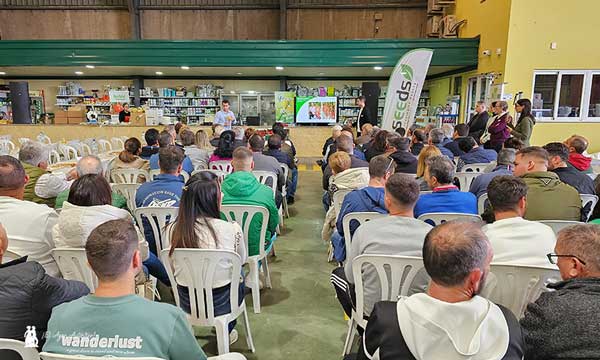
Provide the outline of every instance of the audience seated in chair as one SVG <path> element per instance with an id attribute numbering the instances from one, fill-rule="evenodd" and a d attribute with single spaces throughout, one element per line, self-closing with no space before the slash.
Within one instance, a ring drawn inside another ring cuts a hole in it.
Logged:
<path id="1" fill-rule="evenodd" d="M 234 150 L 239 147 L 248 147 L 248 142 L 247 144 L 248 139 L 246 138 L 245 137 L 245 131 L 243 127 L 237 126 L 233 128 L 233 131 L 235 135 L 235 139 L 233 145 Z"/>
<path id="2" fill-rule="evenodd" d="M 263 154 L 265 143 L 264 139 L 259 134 L 255 134 L 249 139 L 248 144 L 252 152 L 254 165 L 253 170 L 260 171 L 268 171 L 277 175 L 277 187 L 279 193 L 286 181 L 283 171 L 278 161 L 275 157 Z"/>
<path id="3" fill-rule="evenodd" d="M 24 329 L 29 326 L 35 326 L 41 349 L 45 340 L 44 334 L 47 328 L 47 323 L 53 308 L 61 303 L 68 302 L 88 294 L 89 290 L 85 284 L 77 281 L 71 281 L 53 277 L 48 275 L 40 264 L 34 261 L 27 261 L 27 256 L 2 264 L 2 257 L 8 246 L 8 238 L 2 224 L 0 224 L 0 306 L 0 338 L 24 341 Z M 0 358 L 4 360 L 20 360 L 19 356 L 10 351 L 0 350 Z"/>
<path id="4" fill-rule="evenodd" d="M 368 162 L 359 159 L 353 155 L 354 145 L 351 137 L 344 133 L 336 140 L 336 145 L 337 151 L 345 152 L 350 155 L 351 163 L 349 168 L 355 168 L 368 167 Z M 332 175 L 332 170 L 329 164 L 325 168 L 322 181 L 323 190 L 327 191 L 329 188 L 329 179 Z"/>
<path id="5" fill-rule="evenodd" d="M 165 148 L 169 146 L 176 146 L 175 139 L 172 134 L 167 131 L 162 131 L 159 135 L 159 142 L 160 148 Z M 194 171 L 194 167 L 189 157 L 185 156 L 182 163 L 182 167 L 183 171 L 186 171 L 189 175 Z M 150 169 L 155 170 L 160 169 L 159 160 L 159 155 L 160 154 L 156 153 L 151 156 L 149 163 L 150 163 Z M 181 146 L 179 147 L 182 149 L 184 148 Z"/>
<path id="6" fill-rule="evenodd" d="M 41 204 L 45 204 L 51 207 L 54 206 L 56 196 L 63 191 L 69 188 L 72 180 L 76 177 L 76 173 L 74 169 L 66 174 L 53 174 L 48 171 L 49 152 L 47 146 L 38 142 L 28 141 L 21 145 L 19 153 L 19 159 L 29 179 L 25 187 L 24 200 L 30 201 Z"/>
<path id="7" fill-rule="evenodd" d="M 191 161 L 194 169 L 203 168 L 206 170 L 210 156 L 214 150 L 208 139 L 208 135 L 203 130 L 199 130 L 195 135 L 190 129 L 185 129 L 180 132 L 180 136 L 183 147 L 184 153 Z"/>
<path id="8" fill-rule="evenodd" d="M 495 222 L 482 228 L 491 243 L 494 253 L 494 262 L 507 263 L 515 265 L 525 265 L 543 267 L 549 267 L 546 254 L 553 251 L 556 241 L 554 231 L 548 226 L 538 222 L 523 219 L 527 205 L 527 186 L 521 178 L 510 176 L 498 176 L 491 181 L 487 190 L 488 197 L 495 216 Z"/>
<path id="9" fill-rule="evenodd" d="M 200 172 L 192 177 L 185 186 L 182 196 L 177 221 L 166 230 L 171 234 L 171 255 L 176 248 L 191 248 L 229 250 L 239 254 L 242 264 L 246 262 L 247 257 L 242 229 L 238 223 L 231 223 L 220 219 L 221 190 L 218 178 L 215 174 L 208 172 Z M 215 307 L 214 316 L 224 315 L 231 311 L 230 302 L 230 276 L 228 270 L 229 266 L 220 264 L 223 268 L 219 274 L 219 278 L 216 282 L 218 286 L 213 289 L 213 300 Z M 177 290 L 179 294 L 180 304 L 184 311 L 190 313 L 190 309 L 188 288 L 177 284 Z M 241 303 L 244 297 L 244 287 L 242 282 L 239 288 L 239 302 Z M 229 333 L 233 331 L 236 323 L 235 319 L 229 325 Z M 237 338 L 237 332 L 229 337 L 232 344 Z M 175 262 L 173 272 L 178 273 L 177 265 Z"/>
<path id="10" fill-rule="evenodd" d="M 356 145 L 361 146 L 368 143 L 373 139 L 374 133 L 374 127 L 371 123 L 366 123 L 361 125 L 361 135 L 357 137 L 355 141 Z"/>
<path id="11" fill-rule="evenodd" d="M 549 156 L 547 151 L 540 147 L 532 146 L 523 149 L 517 152 L 515 162 L 514 175 L 522 177 L 528 187 L 527 208 L 524 218 L 530 220 L 556 220 L 581 221 L 581 200 L 577 190 L 561 181 L 557 174 L 547 171 Z"/>
<path id="12" fill-rule="evenodd" d="M 270 247 L 275 230 L 279 222 L 279 217 L 272 190 L 268 187 L 259 183 L 255 176 L 251 172 L 254 166 L 252 153 L 248 148 L 240 147 L 233 152 L 233 158 L 232 163 L 234 172 L 226 176 L 221 186 L 223 194 L 222 205 L 252 205 L 265 207 L 269 213 L 269 220 L 267 228 L 265 243 L 265 248 Z M 257 216 L 252 219 L 249 231 L 251 235 L 248 240 L 248 256 L 259 255 L 260 231 L 262 216 Z"/>
<path id="13" fill-rule="evenodd" d="M 288 164 L 290 175 L 290 182 L 287 188 L 287 201 L 289 205 L 293 204 L 295 200 L 295 196 L 298 180 L 298 174 L 296 154 L 296 149 L 293 142 L 289 137 L 288 132 L 283 126 L 282 123 L 275 123 L 272 128 L 273 135 L 278 135 L 281 140 L 281 152 L 288 155 L 291 164 Z M 271 152 L 271 146 L 276 146 L 276 137 L 271 136 L 268 143 L 269 148 L 269 152 Z M 281 158 L 279 158 L 273 154 L 269 153 L 268 155 L 276 157 L 280 163 L 284 163 Z M 274 143 L 271 143 L 271 139 L 273 139 Z"/>
<path id="14" fill-rule="evenodd" d="M 436 156 L 442 156 L 442 154 L 438 148 L 434 146 L 426 145 L 420 153 L 418 157 L 417 169 L 416 176 L 416 180 L 419 185 L 421 191 L 429 191 L 431 190 L 428 184 L 425 180 L 425 174 L 426 164 L 429 159 Z"/>
<path id="15" fill-rule="evenodd" d="M 565 144 L 557 142 L 552 142 L 543 147 L 549 154 L 548 170 L 557 174 L 561 181 L 573 187 L 581 194 L 590 194 L 595 195 L 595 189 L 594 182 L 588 175 L 581 172 L 568 163 L 569 153 L 568 147 Z"/>
<path id="16" fill-rule="evenodd" d="M 363 146 L 366 161 L 369 161 L 376 156 L 381 155 L 385 153 L 387 149 L 387 144 L 386 140 L 388 135 L 391 133 L 386 130 L 380 130 L 376 132 L 371 141 Z"/>
<path id="17" fill-rule="evenodd" d="M 410 139 L 403 137 L 396 133 L 390 133 L 387 137 L 388 148 L 386 154 L 396 162 L 396 172 L 411 174 L 416 174 L 417 170 L 418 160 L 410 151 Z"/>
<path id="18" fill-rule="evenodd" d="M 352 262 L 357 256 L 365 254 L 377 254 L 415 256 L 420 256 L 425 236 L 431 229 L 430 225 L 414 218 L 413 209 L 419 195 L 419 190 L 417 182 L 406 174 L 395 174 L 390 177 L 385 185 L 385 204 L 390 216 L 375 219 L 360 225 L 357 229 L 352 239 L 351 247 L 348 251 L 344 267 L 337 268 L 332 272 L 331 281 L 339 300 L 346 314 L 350 316 L 352 310 L 355 306 L 354 278 L 353 277 Z M 381 292 L 377 274 L 373 268 L 370 272 L 365 268 L 364 273 L 365 314 L 369 314 Z M 423 291 L 426 284 L 425 278 L 417 276 L 413 284 L 413 290 L 418 291 Z"/>
<path id="19" fill-rule="evenodd" d="M 412 134 L 411 143 L 411 151 L 413 155 L 418 156 L 426 145 L 425 143 L 427 140 L 427 136 L 424 131 L 423 129 L 415 129 Z"/>
<path id="20" fill-rule="evenodd" d="M 101 161 L 96 155 L 89 155 L 81 158 L 77 163 L 76 170 L 77 178 L 89 174 L 95 174 L 102 175 L 104 171 Z M 127 207 L 127 200 L 121 195 L 115 192 L 112 192 L 112 205 L 117 208 L 126 209 Z M 54 208 L 59 209 L 63 207 L 63 203 L 69 198 L 70 187 L 57 195 Z"/>
<path id="21" fill-rule="evenodd" d="M 159 147 L 159 132 L 157 129 L 151 128 L 144 133 L 144 137 L 147 144 L 146 146 L 143 146 L 141 152 L 139 156 L 145 160 L 149 160 L 152 155 L 158 153 Z"/>
<path id="22" fill-rule="evenodd" d="M 383 214 L 387 214 L 388 212 L 384 201 L 385 185 L 390 176 L 394 173 L 395 167 L 395 161 L 383 155 L 379 155 L 370 160 L 369 167 L 369 185 L 363 188 L 354 190 L 347 194 L 344 199 L 337 217 L 336 226 L 337 231 L 333 233 L 331 241 L 334 249 L 334 257 L 338 262 L 342 262 L 346 259 L 345 236 L 352 236 L 359 225 L 353 222 L 350 225 L 350 234 L 344 234 L 343 225 L 343 218 L 348 214 L 358 212 L 375 212 Z"/>
<path id="23" fill-rule="evenodd" d="M 444 156 L 437 156 L 428 159 L 426 164 L 425 173 L 425 180 L 433 192 L 429 194 L 422 194 L 416 204 L 415 209 L 415 218 L 427 213 L 457 213 L 476 214 L 478 213 L 476 197 L 469 192 L 462 192 L 452 183 L 454 179 L 454 164 Z"/>
<path id="24" fill-rule="evenodd" d="M 585 137 L 578 135 L 573 135 L 563 142 L 565 143 L 569 150 L 569 158 L 568 162 L 575 168 L 579 171 L 587 174 L 589 173 L 593 173 L 593 169 L 591 165 L 592 158 L 584 155 L 589 145 L 588 141 Z"/>
<path id="25" fill-rule="evenodd" d="M 288 179 L 283 179 L 287 184 L 287 199 L 288 203 L 293 203 L 297 185 L 298 175 L 297 165 L 296 164 L 293 157 L 290 157 L 289 154 L 281 150 L 282 144 L 282 140 L 281 136 L 277 134 L 274 134 L 269 137 L 268 144 L 268 150 L 264 151 L 264 155 L 266 155 L 274 158 L 281 164 L 288 166 L 289 172 Z M 281 175 L 284 175 L 283 169 L 280 167 Z"/>
<path id="26" fill-rule="evenodd" d="M 137 169 L 149 171 L 150 167 L 147 160 L 142 159 L 139 155 L 141 154 L 141 143 L 138 139 L 133 137 L 126 140 L 124 144 L 124 150 L 120 152 L 118 156 L 113 162 L 111 171 L 122 169 Z M 147 181 L 144 176 L 139 176 L 137 182 L 140 183 Z"/>
<path id="27" fill-rule="evenodd" d="M 46 272 L 52 276 L 60 276 L 60 272 L 51 254 L 55 245 L 52 239 L 52 228 L 57 223 L 58 217 L 54 210 L 45 205 L 23 200 L 29 179 L 21 162 L 9 155 L 1 155 L 0 160 L 0 221 L 4 226 L 10 242 L 9 250 L 23 256 L 28 256 L 29 260 L 36 261 L 43 266 Z"/>
<path id="28" fill-rule="evenodd" d="M 457 167 L 457 171 L 461 171 L 464 166 L 469 164 L 482 163 L 489 163 L 497 160 L 498 153 L 495 151 L 490 149 L 486 149 L 478 145 L 476 141 L 471 137 L 465 137 L 460 140 L 458 145 L 463 150 L 464 154 L 460 156 L 458 162 Z"/>
<path id="29" fill-rule="evenodd" d="M 218 140 L 218 143 L 213 153 L 209 159 L 209 163 L 215 161 L 228 161 L 232 160 L 233 154 L 235 147 L 234 143 L 235 141 L 235 133 L 231 130 L 224 130 L 221 134 Z"/>
<path id="30" fill-rule="evenodd" d="M 184 312 L 172 305 L 147 300 L 134 294 L 134 279 L 143 266 L 138 246 L 138 238 L 136 229 L 130 220 L 111 220 L 99 226 L 91 232 L 85 246 L 88 262 L 98 279 L 98 285 L 93 294 L 55 307 L 49 322 L 47 341 L 43 348 L 45 352 L 64 354 L 83 354 L 95 356 L 113 355 L 125 352 L 131 357 L 155 357 L 172 360 L 207 359 L 195 338 Z"/>
<path id="31" fill-rule="evenodd" d="M 323 164 L 323 170 L 325 165 L 327 165 L 328 160 L 330 153 L 331 149 L 331 145 L 333 145 L 342 132 L 342 127 L 339 125 L 334 125 L 332 128 L 332 135 L 328 138 L 326 140 L 323 146 L 322 152 L 323 158 L 322 160 Z"/>
<path id="32" fill-rule="evenodd" d="M 449 160 L 453 161 L 454 155 L 451 150 L 443 146 L 443 144 L 445 137 L 444 131 L 441 129 L 435 128 L 437 129 L 432 129 L 429 133 L 428 141 L 428 145 L 437 147 L 443 155 L 447 157 Z"/>
<path id="33" fill-rule="evenodd" d="M 461 123 L 462 124 L 457 124 L 454 128 L 454 132 L 452 136 L 452 141 L 451 141 L 444 145 L 447 149 L 451 150 L 455 157 L 464 155 L 465 153 L 459 146 L 459 141 L 469 135 L 469 126 Z"/>
<path id="34" fill-rule="evenodd" d="M 357 356 L 358 360 L 371 359 L 377 350 L 381 360 L 402 359 L 492 359 L 521 360 L 523 355 L 521 330 L 515 317 L 510 310 L 477 295 L 484 285 L 493 255 L 491 246 L 477 224 L 465 222 L 447 222 L 431 230 L 425 238 L 422 253 L 425 268 L 431 279 L 427 292 L 400 298 L 398 302 L 380 302 L 375 305 L 366 328 L 363 344 Z"/>
<path id="35" fill-rule="evenodd" d="M 521 321 L 525 344 L 525 358 L 529 360 L 548 359 L 588 359 L 597 358 L 600 345 L 600 339 L 594 330 L 600 321 L 600 226 L 591 224 L 569 226 L 559 232 L 554 253 L 548 255 L 550 261 L 558 266 L 563 281 L 548 285 L 553 291 L 545 292 L 533 303 L 528 305 L 524 317 Z"/>
<path id="36" fill-rule="evenodd" d="M 513 175 L 513 170 L 516 152 L 514 149 L 510 149 L 503 149 L 499 152 L 496 165 L 490 173 L 483 173 L 475 178 L 471 184 L 469 190 L 472 193 L 478 198 L 487 192 L 487 188 L 489 184 L 495 177 L 505 175 Z"/>

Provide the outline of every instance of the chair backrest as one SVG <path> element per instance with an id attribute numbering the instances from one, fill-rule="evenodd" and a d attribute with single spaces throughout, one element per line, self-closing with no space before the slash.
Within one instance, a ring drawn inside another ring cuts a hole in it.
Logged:
<path id="1" fill-rule="evenodd" d="M 17 340 L 12 339 L 0 338 L 0 350 L 11 350 L 15 352 L 24 360 L 39 360 L 40 358 L 38 352 L 36 348 L 26 347 L 24 342 Z"/>
<path id="2" fill-rule="evenodd" d="M 129 184 L 133 184 L 137 183 L 141 176 L 147 180 L 149 179 L 149 174 L 146 170 L 140 169 L 133 169 L 113 169 L 111 172 L 112 181 L 116 183 Z"/>
<path id="3" fill-rule="evenodd" d="M 121 138 L 117 137 L 113 137 L 111 140 L 111 145 L 116 149 L 124 149 L 124 140 Z"/>
<path id="4" fill-rule="evenodd" d="M 204 171 L 213 173 L 218 176 L 219 180 L 221 181 L 230 173 L 227 173 L 227 172 L 215 169 L 197 169 L 192 172 L 192 176 L 200 172 L 202 172 Z"/>
<path id="5" fill-rule="evenodd" d="M 161 170 L 159 169 L 152 169 L 148 172 L 149 174 L 148 181 L 154 181 L 155 176 L 157 176 L 159 175 Z"/>
<path id="6" fill-rule="evenodd" d="M 76 148 L 78 151 L 79 155 L 83 157 L 84 156 L 91 155 L 92 153 L 91 147 L 87 144 L 83 142 L 79 142 L 76 146 Z"/>
<path id="7" fill-rule="evenodd" d="M 461 192 L 468 192 L 471 184 L 474 179 L 478 176 L 480 175 L 480 173 L 472 172 L 457 172 L 455 175 L 455 179 L 458 180 L 459 186 Z"/>
<path id="8" fill-rule="evenodd" d="M 2 263 L 6 263 L 17 259 L 21 258 L 22 256 L 12 251 L 8 250 L 6 250 L 2 257 Z"/>
<path id="9" fill-rule="evenodd" d="M 60 156 L 60 155 L 57 150 L 51 149 L 49 152 L 49 158 L 48 160 L 50 165 L 58 163 L 61 161 Z"/>
<path id="10" fill-rule="evenodd" d="M 92 293 L 99 283 L 96 276 L 88 265 L 85 248 L 56 248 L 52 250 L 52 255 L 56 262 L 56 263 L 62 274 L 64 279 L 69 280 L 77 280 L 85 283 Z"/>
<path id="11" fill-rule="evenodd" d="M 68 145 L 61 145 L 60 144 L 59 149 L 63 156 L 65 161 L 68 161 L 77 160 L 78 154 L 77 150 L 73 147 Z"/>
<path id="12" fill-rule="evenodd" d="M 527 304 L 534 302 L 545 288 L 546 283 L 560 280 L 560 271 L 553 269 L 530 266 L 522 266 L 507 264 L 491 263 L 491 272 L 494 276 L 488 276 L 485 286 L 482 290 L 481 295 L 489 299 L 495 303 L 502 305 L 508 308 L 519 318 L 523 317 Z"/>
<path id="13" fill-rule="evenodd" d="M 9 154 L 13 151 L 14 151 L 16 147 L 14 143 L 10 140 L 6 139 L 0 139 L 0 154 Z"/>
<path id="14" fill-rule="evenodd" d="M 97 142 L 100 154 L 101 153 L 105 153 L 113 150 L 112 145 L 108 140 L 103 139 L 99 139 Z"/>
<path id="15" fill-rule="evenodd" d="M 270 188 L 273 192 L 274 198 L 277 191 L 277 174 L 274 173 L 269 171 L 261 171 L 256 170 L 252 171 L 253 174 L 260 183 Z"/>
<path id="16" fill-rule="evenodd" d="M 348 253 L 350 248 L 352 239 L 350 227 L 352 221 L 355 221 L 359 223 L 359 226 L 366 222 L 377 218 L 386 216 L 386 214 L 382 214 L 375 212 L 355 212 L 346 214 L 342 220 L 343 226 L 345 245 L 346 249 L 346 253 Z"/>
<path id="17" fill-rule="evenodd" d="M 209 357 L 208 360 L 247 360 L 247 358 L 243 355 L 239 353 L 228 353 L 226 354 L 225 354 L 217 356 Z"/>
<path id="18" fill-rule="evenodd" d="M 48 145 L 52 143 L 51 138 L 44 134 L 40 134 L 39 136 L 38 134 L 37 140 L 43 144 L 44 144 Z"/>
<path id="19" fill-rule="evenodd" d="M 209 169 L 214 170 L 218 170 L 223 171 L 229 174 L 233 172 L 233 167 L 231 163 L 231 161 L 224 160 L 221 160 L 217 161 L 213 161 L 208 164 L 209 165 Z"/>
<path id="20" fill-rule="evenodd" d="M 223 271 L 222 263 L 230 264 L 229 273 L 231 290 L 230 297 L 231 314 L 238 312 L 239 306 L 238 298 L 239 294 L 238 288 L 241 280 L 241 260 L 238 254 L 232 251 L 220 250 L 178 248 L 169 256 L 170 249 L 161 250 L 160 256 L 168 274 L 171 284 L 177 284 L 188 288 L 190 309 L 190 323 L 199 325 L 208 326 L 215 324 L 213 293 L 215 286 L 215 276 L 217 271 Z M 176 303 L 179 307 L 179 295 L 175 294 Z"/>
<path id="21" fill-rule="evenodd" d="M 586 175 L 591 178 L 593 180 L 595 180 L 597 178 L 598 174 L 596 173 L 590 173 Z"/>
<path id="22" fill-rule="evenodd" d="M 353 190 L 347 189 L 340 189 L 334 192 L 331 200 L 332 202 L 331 206 L 333 206 L 335 213 L 336 220 L 341 210 L 341 207 L 344 199 L 346 195 L 350 193 Z"/>
<path id="23" fill-rule="evenodd" d="M 582 209 L 587 208 L 585 207 L 589 205 L 590 207 L 587 213 L 587 216 L 586 221 L 589 221 L 594 209 L 597 204 L 599 199 L 598 196 L 590 194 L 580 194 L 580 196 L 582 203 Z"/>
<path id="24" fill-rule="evenodd" d="M 489 164 L 490 163 L 475 163 L 471 164 L 467 164 L 462 167 L 462 172 L 464 172 L 483 173 L 485 169 Z"/>
<path id="25" fill-rule="evenodd" d="M 539 221 L 539 222 L 551 227 L 555 234 L 558 234 L 559 231 L 564 228 L 570 226 L 584 223 L 575 221 L 558 220 L 541 220 L 543 221 Z"/>
<path id="26" fill-rule="evenodd" d="M 128 357 L 123 357 L 101 356 L 72 355 L 60 354 L 43 352 L 39 354 L 39 355 L 42 360 L 105 360 L 109 359 L 124 360 L 165 360 L 161 358 L 151 357 L 134 357 L 136 358 Z"/>
<path id="27" fill-rule="evenodd" d="M 127 201 L 127 206 L 131 213 L 136 209 L 136 204 L 135 199 L 137 190 L 142 184 L 111 184 L 112 190 L 116 192 L 125 197 Z"/>
<path id="28" fill-rule="evenodd" d="M 184 170 L 182 170 L 180 174 L 180 176 L 182 176 L 185 184 L 186 182 L 187 184 L 188 179 L 189 181 L 190 175 L 190 174 Z"/>
<path id="29" fill-rule="evenodd" d="M 364 307 L 364 289 L 362 275 L 365 265 L 374 267 L 378 275 L 381 286 L 381 296 L 380 301 L 396 301 L 399 296 L 407 296 L 415 277 L 419 271 L 424 267 L 422 258 L 417 257 L 390 255 L 360 255 L 353 260 L 352 265 L 356 294 L 356 309 L 357 315 L 356 319 L 363 319 Z"/>
<path id="30" fill-rule="evenodd" d="M 287 181 L 289 174 L 290 169 L 289 168 L 287 164 L 281 163 L 280 162 L 280 167 L 282 168 L 284 176 L 285 181 L 283 187 L 282 195 L 285 197 L 287 194 Z"/>
<path id="31" fill-rule="evenodd" d="M 478 212 L 480 215 L 484 213 L 486 204 L 489 202 L 487 193 L 483 193 L 478 199 Z"/>
<path id="32" fill-rule="evenodd" d="M 427 213 L 419 216 L 418 219 L 422 221 L 426 222 L 433 226 L 436 226 L 445 222 L 454 220 L 465 221 L 471 221 L 476 222 L 481 221 L 481 217 L 479 215 L 459 213 Z"/>
<path id="33" fill-rule="evenodd" d="M 167 249 L 171 246 L 170 241 L 170 236 L 166 232 L 166 227 L 169 223 L 174 221 L 178 214 L 178 208 L 174 207 L 139 207 L 133 211 L 136 221 L 139 227 L 143 227 L 144 219 L 146 219 L 152 230 L 154 237 L 158 253 L 163 249 Z"/>
<path id="34" fill-rule="evenodd" d="M 260 238 L 259 249 L 261 257 L 266 256 L 265 251 L 265 241 L 268 223 L 269 221 L 269 212 L 265 207 L 252 205 L 221 205 L 221 212 L 225 217 L 227 221 L 235 221 L 242 227 L 245 240 L 246 252 L 248 254 L 248 243 L 250 236 L 250 225 L 253 218 L 259 214 L 262 214 L 262 220 L 260 232 Z"/>

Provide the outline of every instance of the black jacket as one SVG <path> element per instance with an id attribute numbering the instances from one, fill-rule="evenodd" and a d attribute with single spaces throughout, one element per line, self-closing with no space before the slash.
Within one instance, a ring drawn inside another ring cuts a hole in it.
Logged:
<path id="1" fill-rule="evenodd" d="M 487 111 L 474 115 L 468 123 L 469 129 L 469 136 L 473 137 L 479 144 L 480 138 L 483 134 L 486 128 L 489 119 L 489 115 Z"/>
<path id="2" fill-rule="evenodd" d="M 357 122 L 354 122 L 353 126 L 358 128 L 357 129 L 357 133 L 359 134 L 361 133 L 361 129 L 357 127 L 359 122 L 361 127 L 365 124 L 368 123 L 372 124 L 373 126 L 377 125 L 376 117 L 374 120 L 373 118 L 370 110 L 365 106 L 360 114 L 360 118 L 357 119 Z"/>
<path id="3" fill-rule="evenodd" d="M 561 181 L 575 188 L 581 194 L 590 194 L 595 195 L 595 190 L 594 181 L 590 177 L 585 174 L 580 172 L 572 166 L 568 166 L 563 168 L 557 168 L 551 171 L 557 174 Z"/>
<path id="4" fill-rule="evenodd" d="M 35 326 L 40 350 L 44 343 L 43 338 L 53 307 L 79 298 L 88 294 L 89 290 L 86 285 L 80 282 L 61 279 L 52 277 L 46 274 L 42 266 L 36 262 L 27 262 L 25 257 L 0 265 L 0 338 L 6 338 L 24 341 L 24 335 L 27 326 Z M 0 350 L 0 360 L 20 359 L 15 353 Z"/>
<path id="5" fill-rule="evenodd" d="M 159 146 L 143 146 L 142 149 L 140 156 L 141 158 L 145 160 L 149 160 L 151 156 L 159 152 Z"/>
<path id="6" fill-rule="evenodd" d="M 424 143 L 415 143 L 411 145 L 411 153 L 416 156 L 419 156 L 420 152 L 421 152 L 425 145 Z"/>
<path id="7" fill-rule="evenodd" d="M 329 137 L 325 142 L 323 146 L 322 153 L 323 156 L 325 156 L 329 147 L 336 141 L 332 138 L 334 137 Z"/>
<path id="8" fill-rule="evenodd" d="M 448 149 L 453 153 L 455 157 L 458 156 L 464 155 L 466 153 L 460 149 L 458 144 L 461 139 L 460 137 L 444 145 L 444 147 Z"/>
<path id="9" fill-rule="evenodd" d="M 403 338 L 398 320 L 397 303 L 389 301 L 383 301 L 375 304 L 374 308 L 370 315 L 365 334 L 365 338 L 360 347 L 356 359 L 359 360 L 368 360 L 366 353 L 373 354 L 379 348 L 379 360 L 414 360 L 415 358 L 412 354 Z M 507 351 L 502 360 L 518 360 L 522 359 L 523 352 L 522 345 L 522 336 L 518 321 L 513 314 L 509 310 L 498 304 L 507 322 L 509 330 L 509 343 Z M 365 343 L 366 349 L 362 348 Z"/>
<path id="10" fill-rule="evenodd" d="M 528 305 L 525 314 L 521 321 L 525 343 L 525 360 L 548 359 L 598 359 L 600 346 L 600 338 L 595 330 L 600 326 L 600 278 L 583 278 L 581 279 L 573 279 L 548 285 L 548 287 L 556 291 L 544 292 L 535 302 Z"/>
<path id="11" fill-rule="evenodd" d="M 397 151 L 389 155 L 394 160 L 396 164 L 396 168 L 395 172 L 400 173 L 416 174 L 417 166 L 418 162 L 418 158 L 410 152 L 406 151 Z"/>

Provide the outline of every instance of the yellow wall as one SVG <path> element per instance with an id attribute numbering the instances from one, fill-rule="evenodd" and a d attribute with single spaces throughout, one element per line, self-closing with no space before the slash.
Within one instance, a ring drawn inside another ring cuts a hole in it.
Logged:
<path id="1" fill-rule="evenodd" d="M 451 78 L 449 77 L 445 77 L 428 81 L 424 87 L 429 90 L 430 100 L 430 105 L 434 107 L 440 105 L 444 106 L 447 102 L 447 98 L 450 92 Z"/>

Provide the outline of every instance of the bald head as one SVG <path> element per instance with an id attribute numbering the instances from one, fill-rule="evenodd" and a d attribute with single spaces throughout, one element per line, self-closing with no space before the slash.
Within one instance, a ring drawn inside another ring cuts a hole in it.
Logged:
<path id="1" fill-rule="evenodd" d="M 254 165 L 252 152 L 248 148 L 242 147 L 238 147 L 233 151 L 233 155 L 232 164 L 234 171 L 245 171 L 249 172 L 252 171 Z"/>
<path id="2" fill-rule="evenodd" d="M 600 225 L 592 224 L 582 224 L 580 225 L 574 225 L 563 229 L 558 233 L 556 247 L 556 253 L 563 255 L 574 255 L 585 263 L 585 268 L 581 269 L 576 269 L 573 259 L 566 258 L 558 260 L 558 264 L 561 271 L 561 275 L 565 281 L 570 278 L 589 277 L 595 277 L 600 276 Z"/>
<path id="3" fill-rule="evenodd" d="M 93 155 L 88 155 L 81 158 L 78 162 L 76 168 L 77 173 L 79 177 L 89 174 L 103 174 L 103 169 L 101 161 L 97 156 Z"/>
<path id="4" fill-rule="evenodd" d="M 479 223 L 450 221 L 434 227 L 426 236 L 423 247 L 423 259 L 426 271 L 435 283 L 447 287 L 462 286 L 473 271 L 485 271 L 491 261 L 491 247 L 487 238 L 483 232 Z"/>

